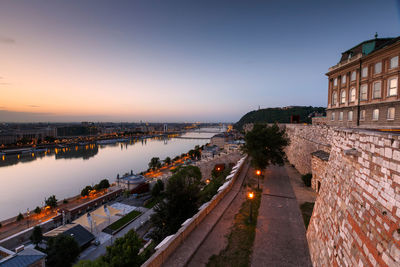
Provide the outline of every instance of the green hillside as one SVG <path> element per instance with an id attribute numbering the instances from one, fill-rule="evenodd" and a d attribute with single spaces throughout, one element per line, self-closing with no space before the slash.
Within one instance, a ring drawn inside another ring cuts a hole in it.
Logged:
<path id="1" fill-rule="evenodd" d="M 242 117 L 235 125 L 235 129 L 242 129 L 243 125 L 247 123 L 276 123 L 274 122 L 283 123 L 290 123 L 290 119 L 291 115 L 298 115 L 300 118 L 300 122 L 305 123 L 311 123 L 311 116 L 308 116 L 314 112 L 321 113 L 325 113 L 325 107 L 299 106 L 293 106 L 295 107 L 283 108 L 267 108 L 249 112 Z"/>

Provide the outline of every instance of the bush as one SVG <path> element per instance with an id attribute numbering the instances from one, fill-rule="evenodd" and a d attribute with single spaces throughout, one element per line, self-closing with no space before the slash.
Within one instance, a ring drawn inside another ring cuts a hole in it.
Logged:
<path id="1" fill-rule="evenodd" d="M 34 210 L 34 211 L 36 214 L 40 214 L 41 213 L 41 209 L 38 205 Z"/>
<path id="2" fill-rule="evenodd" d="M 51 207 L 52 208 L 58 207 L 57 206 L 57 201 L 58 201 L 55 196 L 56 195 L 53 195 L 51 196 L 45 200 L 45 203 L 46 205 Z"/>
<path id="3" fill-rule="evenodd" d="M 16 220 L 17 222 L 21 221 L 24 217 L 21 213 L 19 213 Z"/>
<path id="4" fill-rule="evenodd" d="M 307 187 L 311 187 L 312 174 L 310 173 L 306 173 L 308 174 L 302 175 L 302 179 L 304 183 Z"/>
<path id="5" fill-rule="evenodd" d="M 67 204 L 68 202 L 67 198 L 66 200 L 65 198 L 63 201 L 63 204 Z"/>
<path id="6" fill-rule="evenodd" d="M 82 197 L 87 196 L 88 196 L 91 190 L 92 190 L 94 189 L 90 186 L 86 186 L 83 190 L 82 188 L 81 195 Z"/>

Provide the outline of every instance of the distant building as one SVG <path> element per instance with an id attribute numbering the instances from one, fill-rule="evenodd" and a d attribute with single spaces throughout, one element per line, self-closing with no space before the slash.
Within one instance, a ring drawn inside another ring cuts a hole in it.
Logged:
<path id="1" fill-rule="evenodd" d="M 377 34 L 375 39 L 365 41 L 342 53 L 341 58 L 339 63 L 329 69 L 327 74 L 328 78 L 328 93 L 327 124 L 331 125 L 351 127 L 355 126 L 376 128 L 377 127 L 400 127 L 400 100 L 398 87 L 400 46 L 400 37 L 392 38 L 377 38 Z"/>
<path id="2" fill-rule="evenodd" d="M 132 193 L 141 193 L 146 192 L 149 190 L 149 186 L 144 176 L 140 175 L 132 174 L 134 175 L 128 175 L 121 178 L 117 179 L 117 183 L 118 185 L 126 190 L 128 190 Z"/>
<path id="3" fill-rule="evenodd" d="M 44 234 L 43 237 L 46 242 L 50 237 L 55 237 L 61 234 L 73 237 L 81 250 L 88 247 L 95 238 L 95 236 L 94 235 L 79 224 L 71 223 L 72 224 L 67 224 L 63 225 Z"/>
<path id="4" fill-rule="evenodd" d="M 218 146 L 214 146 L 210 145 L 211 146 L 204 146 L 201 153 L 201 158 L 203 159 L 212 158 L 216 155 L 217 155 L 219 150 Z"/>
<path id="5" fill-rule="evenodd" d="M 220 149 L 224 149 L 225 142 L 226 143 L 230 141 L 233 141 L 234 138 L 233 135 L 232 135 L 228 133 L 220 133 L 222 134 L 217 134 L 212 137 L 211 136 L 210 143 L 212 145 L 218 146 Z"/>
<path id="6" fill-rule="evenodd" d="M 0 246 L 0 266 L 3 267 L 41 267 L 45 267 L 45 260 L 46 254 L 32 248 L 26 248 L 23 246 L 16 248 L 16 252 L 11 251 Z"/>

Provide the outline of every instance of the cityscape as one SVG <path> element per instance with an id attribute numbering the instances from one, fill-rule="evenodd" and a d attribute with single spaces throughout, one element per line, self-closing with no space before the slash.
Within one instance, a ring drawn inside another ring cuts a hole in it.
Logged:
<path id="1" fill-rule="evenodd" d="M 0 0 L 0 267 L 55 266 L 59 267 L 132 266 L 212 266 L 400 266 L 400 95 L 398 90 L 400 46 L 400 1 L 238 1 L 144 1 L 140 0 L 36 1 Z"/>

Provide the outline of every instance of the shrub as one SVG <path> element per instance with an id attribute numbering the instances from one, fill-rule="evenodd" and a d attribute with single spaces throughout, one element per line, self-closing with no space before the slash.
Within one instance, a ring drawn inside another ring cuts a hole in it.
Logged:
<path id="1" fill-rule="evenodd" d="M 24 217 L 21 213 L 19 213 L 16 220 L 17 222 L 21 221 Z"/>
<path id="2" fill-rule="evenodd" d="M 36 214 L 40 214 L 41 213 L 41 209 L 38 205 L 34 210 L 34 211 Z"/>
<path id="3" fill-rule="evenodd" d="M 65 198 L 63 201 L 63 204 L 67 204 L 68 202 L 67 198 L 66 200 Z"/>
<path id="4" fill-rule="evenodd" d="M 311 187 L 311 183 L 312 175 L 311 173 L 306 173 L 308 174 L 302 175 L 302 179 L 304 183 L 307 187 Z"/>

